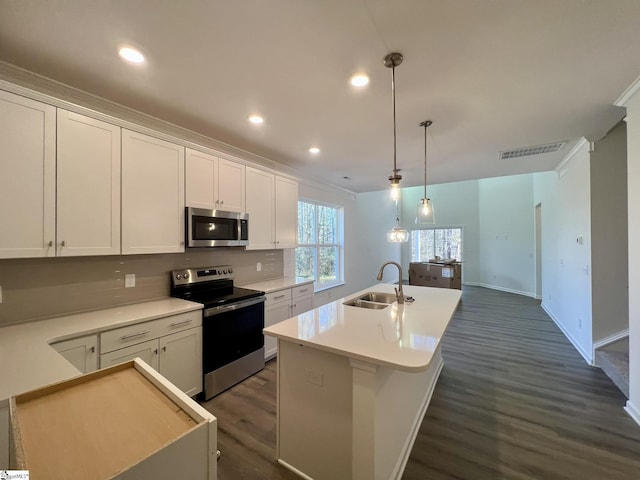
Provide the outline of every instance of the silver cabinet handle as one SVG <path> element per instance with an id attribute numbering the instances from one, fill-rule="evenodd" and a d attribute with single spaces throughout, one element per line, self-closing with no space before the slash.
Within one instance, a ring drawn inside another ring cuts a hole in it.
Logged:
<path id="1" fill-rule="evenodd" d="M 95 346 L 91 346 L 93 347 L 90 347 L 89 351 L 90 353 L 94 353 L 96 349 Z"/>
<path id="2" fill-rule="evenodd" d="M 66 242 L 63 240 L 62 240 L 60 245 L 62 246 L 60 247 L 64 247 L 66 246 Z"/>
<path id="3" fill-rule="evenodd" d="M 159 354 L 158 353 L 158 349 L 155 349 L 154 352 L 155 355 Z"/>
<path id="4" fill-rule="evenodd" d="M 163 352 L 166 352 L 167 350 L 166 346 L 163 346 L 162 349 Z"/>
<path id="5" fill-rule="evenodd" d="M 275 296 L 274 299 L 275 300 L 282 298 L 283 298 L 287 295 L 285 294 L 277 296 Z"/>
<path id="6" fill-rule="evenodd" d="M 309 290 L 305 288 L 306 289 L 299 290 L 300 293 L 303 293 Z"/>
<path id="7" fill-rule="evenodd" d="M 48 247 L 52 247 L 53 246 L 53 242 L 51 239 L 48 243 Z"/>
<path id="8" fill-rule="evenodd" d="M 141 336 L 150 333 L 150 331 L 148 330 L 144 330 L 139 332 L 127 335 L 121 336 L 121 340 L 125 340 Z"/>
<path id="9" fill-rule="evenodd" d="M 171 323 L 170 326 L 171 327 L 175 327 L 189 324 L 190 323 L 194 320 L 192 319 L 188 319 L 183 321 Z"/>
<path id="10" fill-rule="evenodd" d="M 220 200 L 220 205 L 223 205 L 224 204 L 224 200 Z"/>

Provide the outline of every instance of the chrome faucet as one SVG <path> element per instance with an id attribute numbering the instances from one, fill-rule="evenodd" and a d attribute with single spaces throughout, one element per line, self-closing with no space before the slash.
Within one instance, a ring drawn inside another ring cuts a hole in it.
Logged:
<path id="1" fill-rule="evenodd" d="M 391 264 L 395 265 L 399 271 L 399 279 L 398 284 L 399 288 L 395 288 L 395 291 L 398 304 L 404 304 L 404 298 L 402 282 L 402 268 L 400 264 L 394 261 L 386 261 L 381 267 L 377 276 L 377 280 L 380 281 L 382 280 L 384 268 L 388 265 Z"/>

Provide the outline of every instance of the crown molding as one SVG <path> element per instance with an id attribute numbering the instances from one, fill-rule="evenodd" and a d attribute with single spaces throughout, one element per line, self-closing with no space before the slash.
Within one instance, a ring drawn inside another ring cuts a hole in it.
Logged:
<path id="1" fill-rule="evenodd" d="M 639 75 L 614 103 L 615 106 L 623 107 L 627 107 L 629 100 L 637 94 L 640 89 L 640 77 Z"/>

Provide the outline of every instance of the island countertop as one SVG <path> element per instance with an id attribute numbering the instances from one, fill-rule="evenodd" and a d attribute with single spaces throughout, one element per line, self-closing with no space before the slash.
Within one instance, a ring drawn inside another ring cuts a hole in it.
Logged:
<path id="1" fill-rule="evenodd" d="M 343 303 L 367 292 L 394 293 L 395 284 L 378 284 L 371 287 L 286 320 L 264 329 L 264 334 L 286 341 L 326 351 L 376 365 L 381 365 L 408 372 L 419 372 L 427 369 L 461 298 L 461 291 L 449 289 L 415 286 L 404 286 L 404 294 L 414 298 L 415 302 L 393 303 L 385 308 L 377 310 L 345 305 Z"/>

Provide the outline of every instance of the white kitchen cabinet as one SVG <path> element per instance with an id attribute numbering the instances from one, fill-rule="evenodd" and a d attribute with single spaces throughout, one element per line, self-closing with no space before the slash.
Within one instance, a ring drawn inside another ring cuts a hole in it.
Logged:
<path id="1" fill-rule="evenodd" d="M 313 308 L 313 303 L 314 291 L 313 282 L 308 284 L 302 285 L 292 288 L 292 293 L 291 316 L 295 316 L 310 310 Z"/>
<path id="2" fill-rule="evenodd" d="M 246 210 L 249 215 L 249 244 L 246 249 L 275 249 L 275 243 L 274 232 L 275 226 L 275 205 L 274 200 L 275 190 L 275 175 L 268 172 L 250 167 L 246 167 Z"/>
<path id="3" fill-rule="evenodd" d="M 122 254 L 165 253 L 184 252 L 184 147 L 146 135 L 122 129 Z"/>
<path id="4" fill-rule="evenodd" d="M 56 252 L 58 256 L 107 255 L 120 254 L 120 203 L 121 131 L 120 127 L 58 108 L 57 115 L 57 170 Z"/>
<path id="5" fill-rule="evenodd" d="M 297 247 L 297 230 L 298 208 L 298 183 L 294 180 L 276 175 L 275 178 L 275 236 L 276 248 L 293 248 Z"/>
<path id="6" fill-rule="evenodd" d="M 186 205 L 192 207 L 240 212 L 245 212 L 245 165 L 187 148 L 185 161 L 186 167 L 185 179 L 186 183 Z"/>
<path id="7" fill-rule="evenodd" d="M 202 345 L 201 310 L 167 317 L 151 321 L 138 323 L 100 333 L 101 346 L 100 369 L 139 357 L 188 395 L 193 396 L 202 391 Z"/>
<path id="8" fill-rule="evenodd" d="M 297 219 L 298 183 L 294 180 L 246 166 L 246 210 L 249 215 L 249 245 L 247 249 L 295 248 L 297 244 Z"/>
<path id="9" fill-rule="evenodd" d="M 97 335 L 89 335 L 81 337 L 58 342 L 51 344 L 51 346 L 82 373 L 88 373 L 98 369 L 98 339 Z"/>
<path id="10" fill-rule="evenodd" d="M 271 292 L 266 295 L 265 308 L 265 328 L 273 325 L 291 317 L 291 288 L 287 289 Z M 264 336 L 265 361 L 277 355 L 277 338 L 270 336 Z"/>
<path id="11" fill-rule="evenodd" d="M 55 107 L 0 90 L 0 174 L 0 258 L 46 257 L 55 255 L 55 199 L 56 113 Z"/>

